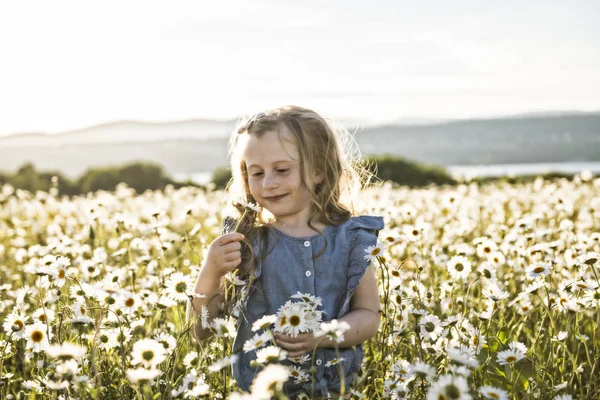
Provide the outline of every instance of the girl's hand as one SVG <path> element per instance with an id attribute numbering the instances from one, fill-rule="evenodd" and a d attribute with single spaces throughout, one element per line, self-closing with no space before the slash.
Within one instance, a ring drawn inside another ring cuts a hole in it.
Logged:
<path id="1" fill-rule="evenodd" d="M 311 352 L 315 349 L 323 338 L 315 337 L 312 332 L 298 334 L 296 337 L 277 332 L 273 332 L 274 336 L 278 345 L 288 352 L 288 357 L 298 357 L 306 353 Z"/>
<path id="2" fill-rule="evenodd" d="M 209 247 L 204 266 L 206 270 L 219 277 L 221 277 L 237 268 L 241 262 L 241 245 L 240 241 L 245 237 L 241 234 L 236 232 L 232 232 L 223 235 L 214 240 Z"/>

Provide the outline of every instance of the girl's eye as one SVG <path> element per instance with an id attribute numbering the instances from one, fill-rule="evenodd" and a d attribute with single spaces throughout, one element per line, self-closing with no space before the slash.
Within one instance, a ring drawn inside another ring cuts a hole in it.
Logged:
<path id="1" fill-rule="evenodd" d="M 254 177 L 262 175 L 262 172 L 255 172 L 257 173 L 253 173 L 252 176 Z"/>
<path id="2" fill-rule="evenodd" d="M 278 169 L 277 172 L 282 173 L 284 173 L 288 171 L 288 169 Z"/>

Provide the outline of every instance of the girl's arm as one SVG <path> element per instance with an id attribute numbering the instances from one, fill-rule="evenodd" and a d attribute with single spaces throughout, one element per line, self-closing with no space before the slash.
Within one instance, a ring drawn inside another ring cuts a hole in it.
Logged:
<path id="1" fill-rule="evenodd" d="M 351 299 L 350 308 L 350 312 L 338 320 L 350 324 L 350 329 L 344 333 L 344 340 L 340 343 L 334 342 L 328 339 L 314 337 L 313 333 L 306 333 L 293 337 L 275 332 L 274 334 L 279 345 L 288 351 L 288 357 L 296 357 L 313 350 L 315 346 L 322 347 L 335 347 L 336 345 L 340 348 L 351 347 L 359 344 L 375 336 L 379 328 L 380 316 L 380 303 L 376 276 L 373 267 L 369 266 L 366 270 L 357 287 L 354 294 Z"/>
<path id="2" fill-rule="evenodd" d="M 212 333 L 208 327 L 202 326 L 201 318 L 197 318 L 203 306 L 206 306 L 209 317 L 208 321 L 210 325 L 210 321 L 220 313 L 220 305 L 223 303 L 221 282 L 222 276 L 238 267 L 241 262 L 241 244 L 238 242 L 245 237 L 239 233 L 233 232 L 220 236 L 211 243 L 207 255 L 197 279 L 195 289 L 195 293 L 201 296 L 201 298 L 194 298 L 192 302 L 192 314 L 195 322 L 193 331 L 193 335 L 198 341 L 209 337 Z"/>
<path id="3" fill-rule="evenodd" d="M 192 300 L 192 305 L 193 309 L 192 313 L 195 323 L 194 322 L 193 336 L 198 340 L 202 340 L 208 338 L 212 333 L 208 328 L 202 326 L 201 318 L 198 317 L 204 305 L 208 313 L 208 323 L 210 324 L 213 318 L 220 314 L 220 310 L 223 300 L 220 275 L 211 273 L 210 268 L 206 268 L 206 263 L 202 268 L 198 276 L 195 287 L 195 293 L 203 297 L 197 297 Z"/>

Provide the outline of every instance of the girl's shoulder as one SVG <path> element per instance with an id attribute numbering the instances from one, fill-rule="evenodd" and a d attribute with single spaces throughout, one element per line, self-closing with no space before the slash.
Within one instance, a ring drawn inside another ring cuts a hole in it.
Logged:
<path id="1" fill-rule="evenodd" d="M 383 217 L 379 216 L 362 215 L 360 216 L 355 216 L 351 217 L 345 222 L 338 226 L 337 233 L 339 235 L 343 235 L 346 239 L 350 247 L 365 242 L 370 242 L 374 239 L 376 242 L 379 231 L 384 228 L 384 224 Z"/>
<path id="2" fill-rule="evenodd" d="M 369 231 L 376 232 L 384 228 L 384 224 L 383 217 L 380 216 L 363 215 L 359 216 L 354 216 L 349 218 L 349 219 L 338 226 L 338 230 L 355 230 L 360 229 Z"/>

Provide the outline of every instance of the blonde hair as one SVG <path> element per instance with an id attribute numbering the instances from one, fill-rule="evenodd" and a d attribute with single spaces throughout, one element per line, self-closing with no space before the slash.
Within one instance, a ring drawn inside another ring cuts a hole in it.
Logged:
<path id="1" fill-rule="evenodd" d="M 311 110 L 295 106 L 284 106 L 257 114 L 241 122 L 232 134 L 229 143 L 229 154 L 232 176 L 228 189 L 237 211 L 238 231 L 248 238 L 259 231 L 268 224 L 262 211 L 257 212 L 240 204 L 235 205 L 236 199 L 248 203 L 256 203 L 249 189 L 247 167 L 243 157 L 247 135 L 255 135 L 259 138 L 267 132 L 280 132 L 282 128 L 287 129 L 291 134 L 297 147 L 300 158 L 299 162 L 302 182 L 308 188 L 313 213 L 308 222 L 309 227 L 319 232 L 312 224 L 317 221 L 329 225 L 338 225 L 348 220 L 355 213 L 352 198 L 356 198 L 371 176 L 359 159 L 360 153 L 350 133 L 342 127 L 334 129 L 325 118 Z M 318 175 L 318 183 L 308 186 L 306 182 L 314 182 Z"/>

